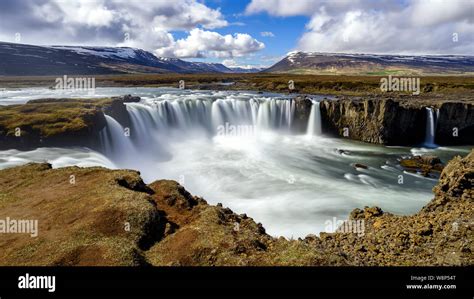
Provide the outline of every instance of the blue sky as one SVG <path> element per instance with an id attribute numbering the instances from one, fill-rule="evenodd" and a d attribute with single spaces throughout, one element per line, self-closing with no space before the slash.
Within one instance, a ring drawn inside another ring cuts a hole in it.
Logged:
<path id="1" fill-rule="evenodd" d="M 162 57 L 176 57 L 182 59 L 223 63 L 228 66 L 259 67 L 272 65 L 292 50 L 320 52 L 392 54 L 449 54 L 474 55 L 474 1 L 470 0 L 301 0 L 98 0 L 1 0 L 0 5 L 0 41 L 42 45 L 123 46 L 144 49 Z"/>
<path id="2" fill-rule="evenodd" d="M 219 9 L 229 23 L 229 26 L 214 30 L 222 35 L 229 34 L 233 34 L 236 32 L 249 34 L 265 44 L 265 48 L 257 53 L 243 57 L 235 57 L 234 60 L 240 65 L 268 66 L 280 60 L 289 52 L 295 49 L 299 38 L 305 32 L 305 25 L 309 20 L 309 16 L 301 16 L 279 17 L 271 16 L 265 13 L 249 14 L 245 13 L 246 8 L 251 1 L 239 0 L 213 0 L 205 1 L 206 5 L 215 9 Z M 187 33 L 182 31 L 173 32 L 177 38 L 182 38 L 186 37 Z M 215 62 L 222 62 L 222 59 L 214 58 L 207 58 L 206 61 Z M 263 32 L 270 32 L 274 36 L 262 36 Z M 196 58 L 191 60 L 201 61 L 204 59 Z"/>
<path id="3" fill-rule="evenodd" d="M 229 18 L 231 23 L 242 23 L 242 26 L 237 25 L 229 26 L 223 33 L 231 34 L 233 32 L 240 31 L 248 33 L 252 36 L 258 37 L 266 44 L 266 48 L 262 51 L 262 55 L 273 56 L 280 56 L 293 49 L 297 43 L 298 39 L 305 30 L 305 24 L 308 22 L 309 18 L 305 16 L 279 17 L 274 17 L 264 13 L 260 13 L 255 15 L 247 15 L 244 13 L 247 5 L 250 1 L 228 1 L 222 1 L 221 11 Z M 262 37 L 261 32 L 271 32 L 276 36 L 272 37 Z"/>
<path id="4" fill-rule="evenodd" d="M 346 0 L 329 1 L 309 0 L 251 0 L 243 1 L 221 0 L 202 1 L 208 6 L 221 12 L 230 25 L 215 30 L 223 35 L 237 32 L 246 33 L 264 43 L 265 48 L 255 53 L 241 57 L 231 58 L 239 65 L 270 65 L 279 60 L 290 51 L 297 50 L 327 52 L 344 52 L 388 54 L 433 54 L 437 55 L 452 54 L 474 55 L 474 1 L 466 0 Z M 207 58 L 206 61 L 221 62 L 219 58 Z M 271 32 L 272 36 L 262 36 L 262 32 Z M 181 32 L 176 35 L 184 38 L 187 33 Z"/>

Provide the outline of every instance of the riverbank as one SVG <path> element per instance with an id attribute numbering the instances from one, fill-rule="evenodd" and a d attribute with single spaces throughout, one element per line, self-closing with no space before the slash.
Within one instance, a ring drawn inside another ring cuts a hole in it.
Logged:
<path id="1" fill-rule="evenodd" d="M 248 90 L 264 92 L 311 94 L 328 94 L 342 96 L 374 96 L 387 95 L 394 97 L 412 94 L 409 92 L 382 92 L 380 86 L 381 78 L 387 78 L 383 76 L 347 76 L 279 74 L 258 73 L 254 74 L 153 74 L 103 75 L 94 76 L 96 87 L 171 87 L 178 88 L 182 80 L 187 89 L 208 90 L 234 90 L 243 91 Z M 463 97 L 472 98 L 472 92 L 474 88 L 472 77 L 468 76 L 420 76 L 420 96 L 410 97 L 415 101 L 424 95 L 432 97 L 437 97 L 441 96 L 445 99 L 451 99 L 458 100 Z M 33 76 L 11 77 L 0 76 L 0 89 L 39 87 L 53 88 L 56 84 L 56 76 Z"/>
<path id="2" fill-rule="evenodd" d="M 419 212 L 411 216 L 399 216 L 386 213 L 376 207 L 353 210 L 348 220 L 363 223 L 363 231 L 344 231 L 307 236 L 303 239 L 292 240 L 268 236 L 263 226 L 246 215 L 238 215 L 221 205 L 210 205 L 203 199 L 190 194 L 176 182 L 163 180 L 145 185 L 137 172 L 129 170 L 109 170 L 97 167 L 89 168 L 70 167 L 53 169 L 47 164 L 33 164 L 0 170 L 0 218 L 39 220 L 38 236 L 34 238 L 27 234 L 4 234 L 0 240 L 0 265 L 165 265 L 169 266 L 204 265 L 313 265 L 352 265 L 356 266 L 377 265 L 473 265 L 472 220 L 474 213 L 474 192 L 471 188 L 474 182 L 474 150 L 468 156 L 455 158 L 446 166 L 434 191 L 434 198 Z"/>
<path id="3" fill-rule="evenodd" d="M 395 98 L 384 96 L 376 97 L 341 97 L 319 100 L 317 107 L 319 113 L 318 120 L 321 134 L 377 144 L 403 146 L 470 145 L 474 144 L 474 101 L 464 98 L 455 99 L 421 96 L 415 101 L 412 97 L 402 96 Z M 47 146 L 84 146 L 96 149 L 100 146 L 100 132 L 106 125 L 105 113 L 116 120 L 122 127 L 134 129 L 126 104 L 140 102 L 140 97 L 129 95 L 120 97 L 71 99 L 45 99 L 31 100 L 27 104 L 0 106 L 0 149 L 29 149 Z M 291 131 L 298 134 L 307 133 L 314 97 L 296 94 L 288 97 L 291 101 Z"/>

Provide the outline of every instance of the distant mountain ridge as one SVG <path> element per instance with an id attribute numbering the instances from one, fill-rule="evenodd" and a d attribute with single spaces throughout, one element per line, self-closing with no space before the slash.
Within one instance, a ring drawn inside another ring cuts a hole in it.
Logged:
<path id="1" fill-rule="evenodd" d="M 474 56 L 444 55 L 425 55 L 421 56 L 405 55 L 355 54 L 304 52 L 296 51 L 288 53 L 286 57 L 267 69 L 257 68 L 228 67 L 220 63 L 211 63 L 187 61 L 175 58 L 158 57 L 147 51 L 139 49 L 126 47 L 53 46 L 41 46 L 0 42 L 0 76 L 82 75 L 122 74 L 145 73 L 185 73 L 189 74 L 210 73 L 254 73 L 258 72 L 273 73 L 302 74 L 337 75 L 431 75 L 474 75 Z"/>
<path id="2" fill-rule="evenodd" d="M 190 62 L 175 58 L 158 57 L 151 53 L 144 50 L 125 47 L 99 47 L 77 46 L 40 46 L 0 42 L 0 76 L 65 75 L 78 75 L 142 73 L 230 73 L 241 72 L 237 69 L 229 68 L 219 63 Z"/>
<path id="3" fill-rule="evenodd" d="M 350 54 L 307 52 L 296 51 L 288 53 L 283 59 L 264 71 L 274 73 L 323 74 L 337 74 L 370 75 L 405 74 L 474 74 L 474 56 L 446 55 L 425 55 L 421 56 L 409 55 L 390 55 L 368 54 Z"/>

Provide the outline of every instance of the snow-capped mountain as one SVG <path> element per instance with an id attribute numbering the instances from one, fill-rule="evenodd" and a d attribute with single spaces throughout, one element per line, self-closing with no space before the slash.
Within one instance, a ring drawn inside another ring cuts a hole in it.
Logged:
<path id="1" fill-rule="evenodd" d="M 108 74 L 131 73 L 229 73 L 238 72 L 218 63 L 191 62 L 173 58 L 157 57 L 151 53 L 140 49 L 124 47 L 97 47 L 75 46 L 38 46 L 0 42 L 0 75 L 9 76 L 40 75 L 62 75 L 66 74 L 75 75 Z"/>
<path id="2" fill-rule="evenodd" d="M 432 73 L 457 74 L 474 73 L 474 56 L 444 55 L 426 55 L 422 56 L 406 55 L 388 55 L 366 54 L 352 54 L 330 53 L 306 52 L 295 51 L 287 54 L 285 58 L 266 70 L 264 72 L 289 73 L 345 74 L 364 74 L 407 73 L 428 74 Z"/>

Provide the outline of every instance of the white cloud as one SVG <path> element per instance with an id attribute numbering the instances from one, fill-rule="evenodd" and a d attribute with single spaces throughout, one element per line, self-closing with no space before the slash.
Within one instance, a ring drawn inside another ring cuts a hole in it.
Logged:
<path id="1" fill-rule="evenodd" d="M 79 0 L 75 1 L 53 0 L 30 1 L 26 0 L 2 0 L 0 7 L 0 18 L 2 22 L 0 29 L 0 38 L 5 41 L 15 42 L 16 32 L 21 33 L 21 43 L 48 45 L 52 44 L 61 45 L 124 46 L 140 48 L 151 51 L 163 56 L 184 57 L 237 57 L 263 49 L 264 44 L 258 41 L 247 34 L 241 33 L 222 35 L 212 30 L 230 25 L 219 10 L 205 5 L 204 1 L 198 0 L 163 0 L 145 1 L 113 0 Z M 173 31 L 181 31 L 188 32 L 187 37 L 175 40 Z"/>
<path id="2" fill-rule="evenodd" d="M 271 15 L 284 17 L 291 16 L 310 16 L 310 20 L 306 26 L 307 30 L 300 38 L 296 49 L 306 51 L 335 52 L 394 53 L 419 54 L 472 54 L 474 47 L 474 2 L 466 0 L 397 1 L 365 1 L 361 0 L 345 1 L 298 0 L 294 1 L 276 0 L 253 0 L 246 8 L 246 14 L 267 13 Z M 459 36 L 459 40 L 454 42 L 452 37 L 455 33 Z"/>
<path id="3" fill-rule="evenodd" d="M 150 4 L 155 15 L 153 18 L 152 24 L 154 27 L 166 30 L 189 30 L 201 24 L 202 28 L 213 29 L 227 26 L 228 24 L 219 10 L 212 9 L 194 0 L 174 0 L 172 1 L 162 1 L 146 3 L 146 5 L 140 4 L 144 9 L 150 9 L 149 3 Z"/>
<path id="4" fill-rule="evenodd" d="M 174 38 L 172 34 L 166 31 L 155 28 L 149 28 L 151 29 L 135 30 L 125 30 L 123 42 L 118 43 L 117 46 L 124 47 L 143 48 L 141 49 L 153 50 L 157 48 L 162 48 L 172 46 L 174 42 Z"/>
<path id="5" fill-rule="evenodd" d="M 62 13 L 62 23 L 68 25 L 81 24 L 94 27 L 110 26 L 114 19 L 114 15 L 116 12 L 106 7 L 105 2 L 101 0 L 93 1 L 64 1 L 56 0 L 52 2 Z M 39 8 L 41 9 L 49 8 L 52 9 L 51 3 L 46 3 Z M 58 11 L 53 8 L 52 13 L 58 13 Z"/>
<path id="6" fill-rule="evenodd" d="M 233 59 L 226 59 L 222 61 L 222 64 L 226 66 L 227 67 L 236 67 L 238 65 L 236 61 Z"/>
<path id="7" fill-rule="evenodd" d="M 259 34 L 263 37 L 275 37 L 274 33 L 273 32 L 265 31 L 263 32 L 262 32 Z"/>
<path id="8" fill-rule="evenodd" d="M 234 59 L 226 59 L 222 61 L 222 63 L 223 65 L 230 68 L 239 68 L 248 70 L 251 69 L 262 69 L 267 68 L 270 66 L 268 65 L 261 65 L 249 64 L 241 63 L 237 61 Z"/>
<path id="9" fill-rule="evenodd" d="M 258 51 L 264 48 L 264 44 L 258 41 L 247 34 L 237 33 L 233 35 L 222 35 L 216 32 L 208 31 L 197 28 L 194 28 L 186 38 L 173 41 L 168 45 L 155 50 L 155 54 L 159 56 L 187 58 L 196 57 L 215 57 L 219 58 L 232 57 L 238 57 Z"/>
<path id="10" fill-rule="evenodd" d="M 314 6 L 317 1 L 307 0 L 295 0 L 291 1 L 279 0 L 254 0 L 246 7 L 246 14 L 252 14 L 266 12 L 271 15 L 278 16 L 284 16 L 307 15 L 311 15 L 314 10 Z"/>
<path id="11" fill-rule="evenodd" d="M 414 2 L 408 14 L 410 15 L 410 22 L 417 26 L 430 26 L 452 22 L 456 23 L 457 22 L 467 21 L 472 24 L 474 23 L 474 2 L 467 0 L 450 1 L 436 0 L 429 1 L 418 1 Z"/>
<path id="12" fill-rule="evenodd" d="M 363 0 L 294 0 L 290 1 L 286 0 L 252 0 L 250 4 L 246 7 L 245 14 L 267 13 L 273 16 L 287 17 L 292 16 L 312 16 L 323 7 L 331 14 L 337 14 L 349 10 L 369 10 L 373 9 L 380 10 L 397 10 L 403 7 L 402 2 L 391 0 L 379 0 L 375 1 Z"/>
<path id="13" fill-rule="evenodd" d="M 60 13 L 63 17 L 63 23 L 69 24 L 71 23 L 84 24 L 92 26 L 104 26 L 109 25 L 116 17 L 116 21 L 126 21 L 128 25 L 139 27 L 146 27 L 151 26 L 158 29 L 165 30 L 189 30 L 199 25 L 204 28 L 213 29 L 229 25 L 219 10 L 212 9 L 201 3 L 195 0 L 159 0 L 142 2 L 138 1 L 114 0 L 78 0 L 74 1 L 54 0 L 50 0 L 40 7 L 53 5 L 60 9 Z M 58 13 L 57 9 L 54 13 Z"/>

